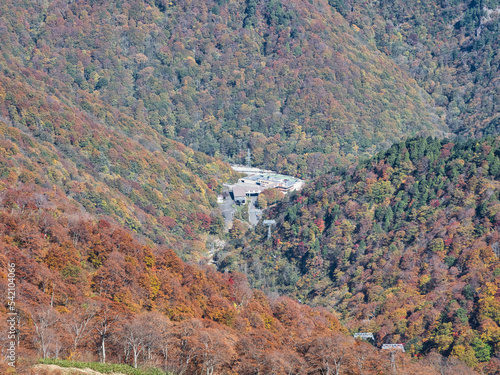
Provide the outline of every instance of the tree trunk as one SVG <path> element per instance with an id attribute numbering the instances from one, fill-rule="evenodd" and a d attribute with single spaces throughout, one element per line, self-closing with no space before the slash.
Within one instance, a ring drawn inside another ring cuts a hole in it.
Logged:
<path id="1" fill-rule="evenodd" d="M 101 361 L 102 363 L 106 363 L 106 353 L 105 342 L 105 338 L 103 337 L 101 337 Z"/>
<path id="2" fill-rule="evenodd" d="M 133 350 L 134 360 L 134 368 L 137 368 L 138 365 L 137 364 L 138 356 L 139 354 L 136 348 L 134 346 Z"/>
<path id="3" fill-rule="evenodd" d="M 165 368 L 166 368 L 168 361 L 168 347 L 166 344 L 163 349 L 164 360 L 164 364 Z"/>

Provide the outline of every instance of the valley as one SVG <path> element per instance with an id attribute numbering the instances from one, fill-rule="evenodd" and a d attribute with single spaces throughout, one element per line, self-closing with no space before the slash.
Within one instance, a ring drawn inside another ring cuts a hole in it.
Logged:
<path id="1" fill-rule="evenodd" d="M 262 209 L 267 208 L 267 203 L 266 194 L 260 195 L 267 189 L 273 189 L 274 193 L 267 194 L 267 196 L 283 196 L 291 192 L 300 190 L 304 184 L 303 180 L 290 176 L 279 174 L 272 171 L 238 165 L 232 165 L 231 167 L 234 171 L 244 175 L 244 177 L 240 177 L 236 183 L 232 184 L 225 184 L 223 190 L 223 195 L 218 197 L 221 201 L 219 204 L 224 217 L 227 229 L 231 229 L 234 216 L 237 211 L 237 206 L 243 206 L 248 207 L 248 222 L 251 227 L 255 227 L 259 221 L 262 215 Z"/>
<path id="2" fill-rule="evenodd" d="M 319 0 L 180 0 L 66 0 L 22 1 L 4 0 L 0 4 L 0 286 L 13 294 L 0 305 L 0 351 L 15 350 L 15 355 L 0 357 L 1 374 L 55 374 L 66 371 L 148 375 L 219 374 L 233 375 L 406 374 L 418 375 L 497 374 L 500 367 L 500 106 L 500 4 L 498 0 L 403 1 Z M 370 342 L 359 337 L 371 332 Z"/>

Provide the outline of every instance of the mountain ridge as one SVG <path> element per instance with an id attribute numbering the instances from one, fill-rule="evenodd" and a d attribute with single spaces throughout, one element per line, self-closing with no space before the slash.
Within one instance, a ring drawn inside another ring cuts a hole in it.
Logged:
<path id="1" fill-rule="evenodd" d="M 434 112 L 431 102 L 406 72 L 362 38 L 357 37 L 358 29 L 352 27 L 324 1 L 316 2 L 314 8 L 302 1 L 273 2 L 265 3 L 240 1 L 166 4 L 135 1 L 89 5 L 85 0 L 70 4 L 55 0 L 37 13 L 28 13 L 19 2 L 4 6 L 5 54 L 17 69 L 33 69 L 40 72 L 50 72 L 53 85 L 57 87 L 79 107 L 99 117 L 102 105 L 92 103 L 89 94 L 160 133 L 206 153 L 234 161 L 242 161 L 247 147 L 252 149 L 254 164 L 305 177 L 327 171 L 327 163 L 340 163 L 345 154 L 351 159 L 364 152 L 372 153 L 406 134 L 436 134 L 447 129 L 444 123 Z M 30 26 L 29 32 L 19 30 L 16 24 L 20 20 Z"/>

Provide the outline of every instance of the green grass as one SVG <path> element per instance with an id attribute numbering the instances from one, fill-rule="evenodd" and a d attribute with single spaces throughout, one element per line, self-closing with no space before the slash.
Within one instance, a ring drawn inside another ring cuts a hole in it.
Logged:
<path id="1" fill-rule="evenodd" d="M 136 369 L 130 366 L 123 364 L 116 364 L 93 362 L 82 362 L 66 360 L 52 359 L 40 359 L 39 362 L 41 364 L 51 364 L 66 368 L 71 367 L 81 369 L 89 368 L 90 369 L 104 374 L 117 373 L 121 373 L 127 375 L 174 375 L 171 373 L 167 373 L 159 369 L 154 368 L 142 369 Z"/>

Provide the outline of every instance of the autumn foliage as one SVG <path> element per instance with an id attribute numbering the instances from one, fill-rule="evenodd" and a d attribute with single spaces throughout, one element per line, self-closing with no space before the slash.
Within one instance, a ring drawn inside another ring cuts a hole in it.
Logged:
<path id="1" fill-rule="evenodd" d="M 425 132 L 433 134 L 444 125 L 429 105 L 430 95 L 423 95 L 413 79 L 389 57 L 378 51 L 374 43 L 347 22 L 326 0 L 318 0 L 313 8 L 306 2 L 293 0 L 261 2 L 244 0 L 180 2 L 132 0 L 98 2 L 85 0 L 32 3 L 7 0 L 0 5 L 0 42 L 3 46 L 0 67 L 7 77 L 22 71 L 23 77 L 14 78 L 44 89 L 54 102 L 43 106 L 58 111 L 59 99 L 112 126 L 119 122 L 126 133 L 175 139 L 196 150 L 234 162 L 242 162 L 248 147 L 252 149 L 253 164 L 271 167 L 287 174 L 308 177 L 328 171 L 330 166 L 388 146 L 404 135 Z M 61 124 L 53 121 L 36 124 L 36 131 L 47 137 L 88 147 L 90 162 L 105 171 L 112 159 L 129 159 L 119 151 L 110 155 L 101 147 L 96 147 L 84 137 L 74 134 L 74 115 Z M 27 102 L 16 94 L 23 89 L 19 86 L 12 89 L 4 87 L 0 100 L 7 101 L 9 113 L 2 115 L 16 121 L 29 113 L 22 109 Z M 2 97 L 11 90 L 14 98 Z"/>
<path id="2" fill-rule="evenodd" d="M 272 243 L 266 242 L 265 227 L 254 238 L 247 237 L 243 248 L 234 248 L 219 263 L 221 267 L 231 270 L 247 270 L 253 285 L 288 294 L 317 305 L 322 305 L 340 312 L 349 329 L 376 332 L 377 343 L 403 342 L 410 353 L 420 355 L 434 351 L 463 360 L 470 366 L 492 370 L 496 365 L 500 347 L 500 306 L 499 215 L 500 137 L 464 142 L 419 138 L 400 143 L 371 159 L 348 168 L 340 168 L 320 178 L 287 202 L 283 201 L 268 214 L 279 222 Z"/>
<path id="3" fill-rule="evenodd" d="M 257 371 L 278 374 L 323 373 L 335 363 L 341 374 L 362 367 L 388 369 L 388 357 L 371 345 L 355 341 L 332 313 L 320 308 L 314 309 L 286 297 L 268 297 L 261 291 L 251 289 L 243 275 L 238 273 L 222 274 L 207 266 L 203 267 L 184 263 L 171 249 L 146 245 L 118 225 L 82 214 L 75 202 L 52 190 L 30 186 L 25 189 L 8 189 L 1 194 L 0 221 L 0 260 L 5 271 L 7 262 L 16 264 L 18 328 L 16 337 L 19 347 L 20 374 L 32 358 L 67 358 L 91 361 L 122 362 L 135 366 L 154 366 L 175 373 L 198 373 L 253 374 Z M 418 374 L 417 367 L 402 357 L 400 365 L 412 373 Z M 339 358 L 324 350 L 324 346 L 337 345 Z M 2 322 L 6 321 L 7 307 L 1 307 Z M 2 271 L 1 285 L 6 286 L 6 273 Z M 357 352 L 363 353 L 353 362 Z"/>

